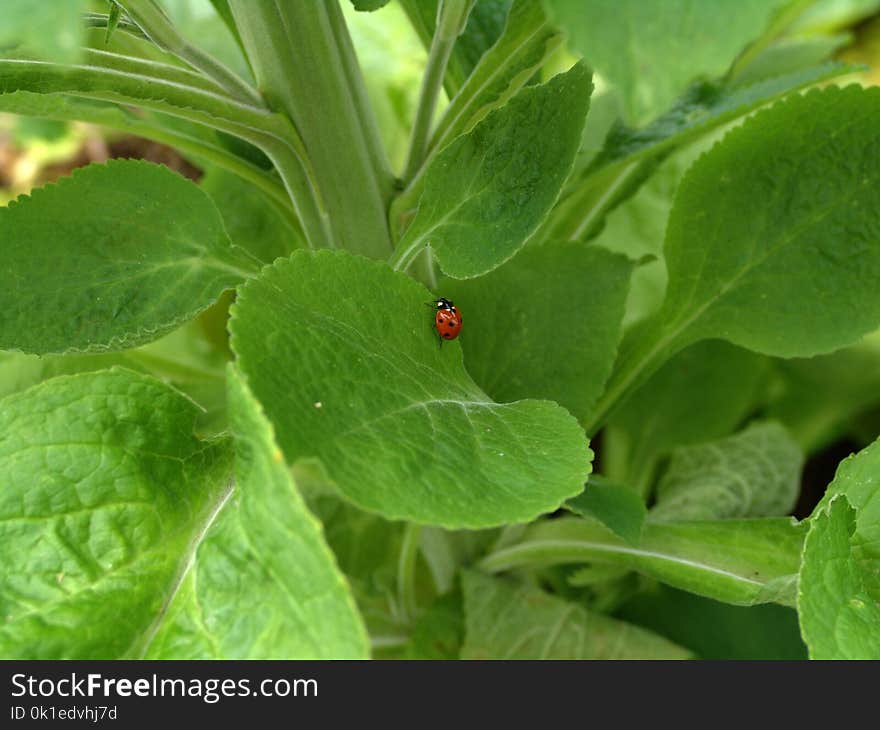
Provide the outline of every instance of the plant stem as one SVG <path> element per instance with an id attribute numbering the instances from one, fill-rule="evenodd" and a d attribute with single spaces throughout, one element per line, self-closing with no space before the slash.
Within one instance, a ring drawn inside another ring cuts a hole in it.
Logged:
<path id="1" fill-rule="evenodd" d="M 255 2 L 251 0 L 230 0 L 230 7 L 262 94 L 272 108 L 284 114 L 292 123 L 291 130 L 301 139 L 305 162 L 316 197 L 326 214 L 330 242 L 318 241 L 314 245 L 340 246 L 373 258 L 386 258 L 391 249 L 386 209 L 391 192 L 392 176 L 365 93 L 337 0 L 323 2 Z"/>
<path id="2" fill-rule="evenodd" d="M 407 523 L 404 532 L 398 564 L 397 579 L 398 594 L 403 615 L 407 622 L 412 621 L 417 611 L 416 586 L 416 572 L 421 530 L 421 526 L 414 523 Z"/>
<path id="3" fill-rule="evenodd" d="M 181 36 L 170 20 L 153 0 L 114 0 L 124 8 L 128 16 L 157 46 L 174 55 L 215 81 L 232 96 L 240 101 L 257 106 L 264 106 L 263 100 L 255 90 L 230 69 L 212 56 L 192 45 Z"/>
<path id="4" fill-rule="evenodd" d="M 135 106 L 173 116 L 239 137 L 262 149 L 275 165 L 289 194 L 310 245 L 324 246 L 332 244 L 326 210 L 315 183 L 315 175 L 302 143 L 287 117 L 238 102 L 231 97 L 159 78 L 93 66 L 69 65 L 18 59 L 0 59 L 0 94 L 22 91 L 44 94 L 61 94 Z"/>
<path id="5" fill-rule="evenodd" d="M 469 0 L 439 0 L 437 26 L 432 40 L 425 72 L 423 77 L 416 117 L 413 126 L 407 161 L 403 177 L 405 181 L 412 179 L 420 168 L 427 152 L 429 138 L 439 93 L 442 86 L 449 58 L 458 36 L 464 28 L 473 3 Z"/>

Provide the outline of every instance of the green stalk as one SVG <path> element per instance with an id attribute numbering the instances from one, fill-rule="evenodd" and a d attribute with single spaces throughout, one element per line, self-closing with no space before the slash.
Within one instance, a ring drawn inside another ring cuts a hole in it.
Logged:
<path id="1" fill-rule="evenodd" d="M 114 0 L 124 8 L 129 18 L 160 48 L 176 56 L 215 81 L 232 96 L 240 101 L 257 106 L 262 106 L 263 102 L 258 93 L 251 86 L 218 60 L 187 41 L 182 37 L 161 8 L 152 0 Z"/>
<path id="2" fill-rule="evenodd" d="M 411 180 L 421 167 L 428 149 L 428 143 L 437 103 L 437 99 L 444 80 L 447 65 L 456 40 L 465 27 L 469 13 L 473 4 L 473 0 L 440 0 L 438 7 L 437 27 L 431 43 L 426 69 L 423 77 L 416 117 L 414 121 L 407 162 L 404 173 L 404 180 Z"/>
<path id="3" fill-rule="evenodd" d="M 400 604 L 405 620 L 410 623 L 417 613 L 416 587 L 416 573 L 421 527 L 414 523 L 406 523 L 398 564 L 397 581 Z"/>
<path id="4" fill-rule="evenodd" d="M 136 106 L 180 118 L 239 137 L 262 149 L 275 165 L 293 202 L 307 239 L 312 246 L 327 245 L 330 240 L 326 215 L 313 183 L 314 175 L 297 134 L 286 117 L 239 102 L 225 95 L 155 77 L 93 66 L 68 65 L 17 59 L 0 59 L 0 94 L 22 91 L 44 94 L 60 94 Z"/>
<path id="5" fill-rule="evenodd" d="M 300 226 L 294 215 L 289 197 L 283 185 L 263 170 L 221 146 L 177 128 L 168 126 L 150 117 L 131 113 L 115 105 L 81 104 L 75 97 L 58 94 L 46 95 L 22 91 L 11 94 L 0 94 L 0 111 L 63 121 L 82 121 L 136 135 L 171 146 L 193 157 L 213 163 L 239 176 L 261 190 L 274 201 L 296 229 Z"/>
<path id="6" fill-rule="evenodd" d="M 373 258 L 386 258 L 391 249 L 386 212 L 393 178 L 378 137 L 377 126 L 367 103 L 362 81 L 337 2 L 289 0 L 258 2 L 251 0 L 230 0 L 229 5 L 262 94 L 272 108 L 288 117 L 301 138 L 318 196 L 325 208 L 331 236 L 330 243 Z"/>

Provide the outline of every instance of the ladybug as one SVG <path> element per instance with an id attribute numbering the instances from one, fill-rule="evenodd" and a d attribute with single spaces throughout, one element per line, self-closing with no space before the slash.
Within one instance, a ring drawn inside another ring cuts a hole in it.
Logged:
<path id="1" fill-rule="evenodd" d="M 442 297 L 433 302 L 436 309 L 435 320 L 435 325 L 438 335 L 441 339 L 441 345 L 443 340 L 452 340 L 459 336 L 462 326 L 462 319 L 460 311 L 456 308 L 453 302 Z"/>

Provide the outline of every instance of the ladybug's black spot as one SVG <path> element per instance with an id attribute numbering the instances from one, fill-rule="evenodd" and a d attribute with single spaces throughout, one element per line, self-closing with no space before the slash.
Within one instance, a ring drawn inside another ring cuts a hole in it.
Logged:
<path id="1" fill-rule="evenodd" d="M 451 321 L 447 323 L 448 325 L 448 327 L 453 328 L 455 327 L 455 322 Z"/>
<path id="2" fill-rule="evenodd" d="M 452 336 L 448 333 L 447 333 L 442 336 L 446 339 L 450 339 L 451 337 Z"/>

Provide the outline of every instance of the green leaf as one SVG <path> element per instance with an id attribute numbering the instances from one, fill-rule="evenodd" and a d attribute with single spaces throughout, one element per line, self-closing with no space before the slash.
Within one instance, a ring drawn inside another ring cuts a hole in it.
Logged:
<path id="1" fill-rule="evenodd" d="M 880 171 L 869 162 L 880 105 L 880 90 L 852 86 L 845 89 L 830 88 L 791 98 L 758 115 L 731 133 L 693 167 L 681 185 L 670 220 L 665 249 L 669 275 L 668 294 L 662 312 L 663 338 L 686 342 L 716 336 L 757 351 L 780 356 L 807 356 L 830 351 L 855 341 L 880 323 L 880 299 L 873 281 L 880 272 L 880 237 L 875 229 L 877 208 L 880 203 Z M 707 265 L 695 281 L 692 272 L 704 261 Z"/>
<path id="2" fill-rule="evenodd" d="M 575 420 L 555 403 L 525 400 L 507 406 L 492 402 L 465 374 L 458 342 L 441 347 L 433 326 L 433 313 L 424 306 L 431 296 L 423 286 L 381 264 L 345 253 L 324 251 L 316 253 L 298 252 L 266 269 L 240 289 L 231 319 L 232 347 L 249 384 L 277 429 L 279 443 L 291 463 L 320 461 L 328 477 L 354 504 L 387 517 L 450 527 L 477 528 L 527 520 L 555 508 L 581 490 L 590 469 L 591 453 Z"/>
<path id="3" fill-rule="evenodd" d="M 200 406 L 196 424 L 196 434 L 217 433 L 225 428 L 226 404 L 224 366 L 227 356 L 208 345 L 199 320 L 194 320 L 158 340 L 138 348 L 115 353 L 54 355 L 40 356 L 11 352 L 0 352 L 0 397 L 24 390 L 40 382 L 56 376 L 98 371 L 118 366 L 156 377 L 183 392 Z"/>
<path id="4" fill-rule="evenodd" d="M 767 416 L 783 423 L 807 452 L 815 452 L 843 437 L 856 416 L 880 405 L 880 332 L 875 332 L 854 346 L 823 356 L 787 360 L 774 363 L 774 369 L 781 382 L 766 412 Z"/>
<path id="5" fill-rule="evenodd" d="M 834 496 L 842 493 L 856 512 L 856 526 L 852 539 L 854 558 L 860 565 L 866 581 L 866 587 L 875 602 L 880 603 L 880 498 L 880 439 L 858 453 L 842 461 L 817 510 L 829 505 Z"/>
<path id="6" fill-rule="evenodd" d="M 302 234 L 268 197 L 243 179 L 221 169 L 210 168 L 200 182 L 202 189 L 208 193 L 222 215 L 226 231 L 234 244 L 247 251 L 262 262 L 270 263 L 279 257 L 289 255 L 293 250 L 304 246 Z"/>
<path id="7" fill-rule="evenodd" d="M 645 503 L 634 490 L 608 482 L 598 475 L 593 475 L 584 492 L 566 502 L 565 507 L 582 516 L 596 518 L 630 543 L 638 542 L 646 515 Z"/>
<path id="8" fill-rule="evenodd" d="M 5 313 L 0 329 L 0 348 L 40 353 L 126 349 L 158 338 L 208 307 L 225 290 L 237 285 L 257 268 L 254 260 L 229 242 L 220 215 L 210 199 L 194 184 L 162 166 L 128 160 L 91 165 L 0 210 L 0 239 L 4 240 L 5 264 L 0 276 L 0 309 Z"/>
<path id="9" fill-rule="evenodd" d="M 229 369 L 230 422 L 235 439 L 235 491 L 195 553 L 195 561 L 168 609 L 168 616 L 152 641 L 148 657 L 158 659 L 270 659 L 322 659 L 368 658 L 369 650 L 366 633 L 350 592 L 323 537 L 320 523 L 312 516 L 296 489 L 265 415 L 234 369 Z"/>
<path id="10" fill-rule="evenodd" d="M 880 8 L 879 0 L 816 0 L 797 20 L 793 25 L 792 30 L 801 33 L 827 33 L 853 27 L 861 21 L 875 14 Z"/>
<path id="11" fill-rule="evenodd" d="M 840 50 L 852 42 L 851 33 L 841 33 L 834 35 L 825 35 L 806 37 L 781 37 L 768 46 L 759 54 L 739 69 L 732 81 L 737 87 L 810 68 L 825 63 Z"/>
<path id="12" fill-rule="evenodd" d="M 691 81 L 699 77 L 710 77 L 722 75 L 740 51 L 750 42 L 758 38 L 784 0 L 742 0 L 736 3 L 709 3 L 701 0 L 547 0 L 556 21 L 568 31 L 570 47 L 582 53 L 589 64 L 619 89 L 629 123 L 642 124 L 666 109 Z"/>
<path id="13" fill-rule="evenodd" d="M 754 424 L 733 436 L 673 451 L 669 466 L 657 486 L 657 504 L 651 509 L 651 518 L 662 521 L 681 520 L 706 520 L 745 517 L 781 516 L 790 513 L 798 496 L 804 456 L 798 445 L 780 424 L 773 422 Z"/>
<path id="14" fill-rule="evenodd" d="M 871 163 L 877 117 L 880 112 L 880 89 L 830 88 L 787 99 L 758 114 L 733 131 L 693 166 L 680 185 L 667 230 L 665 256 L 670 278 L 665 301 L 658 314 L 624 340 L 618 364 L 599 409 L 603 410 L 675 352 L 700 339 L 721 338 L 759 352 L 786 357 L 816 355 L 853 343 L 880 323 L 880 292 L 874 284 L 880 273 L 880 241 L 876 213 L 880 203 L 880 170 Z"/>
<path id="15" fill-rule="evenodd" d="M 388 3 L 388 0 L 350 0 L 355 10 L 362 12 L 371 12 L 379 9 Z"/>
<path id="16" fill-rule="evenodd" d="M 719 438 L 732 432 L 752 408 L 758 388 L 768 368 L 764 358 L 719 340 L 709 340 L 690 346 L 672 358 L 612 414 L 605 432 L 608 447 L 614 445 L 613 465 L 609 464 L 608 474 L 618 481 L 642 487 L 650 481 L 656 460 L 676 447 Z"/>
<path id="17" fill-rule="evenodd" d="M 502 106 L 523 86 L 529 82 L 551 52 L 562 43 L 562 33 L 548 24 L 542 3 L 532 0 L 513 0 L 503 32 L 494 45 L 482 56 L 462 87 L 448 105 L 435 130 L 431 145 L 434 150 L 442 149 L 450 141 L 467 132 L 493 109 Z"/>
<path id="18" fill-rule="evenodd" d="M 586 609 L 578 605 L 547 594 L 536 588 L 469 571 L 462 576 L 465 609 L 466 633 L 462 654 L 464 659 L 688 659 L 691 653 L 660 636 L 646 630 Z"/>
<path id="19" fill-rule="evenodd" d="M 634 597 L 614 613 L 616 617 L 629 621 L 659 633 L 682 646 L 692 650 L 702 659 L 733 659 L 754 660 L 759 659 L 790 660 L 807 659 L 807 652 L 799 634 L 797 613 L 791 608 L 770 604 L 745 607 L 725 604 L 659 585 L 653 590 Z"/>
<path id="20" fill-rule="evenodd" d="M 461 591 L 456 590 L 441 596 L 430 605 L 425 613 L 421 615 L 413 628 L 410 639 L 404 649 L 403 658 L 413 659 L 451 660 L 460 658 L 460 652 L 464 636 L 464 621 Z"/>
<path id="21" fill-rule="evenodd" d="M 22 50 L 48 60 L 75 61 L 80 54 L 85 28 L 82 16 L 90 4 L 85 0 L 3 0 L 3 21 L 0 25 L 0 49 L 20 45 Z"/>
<path id="22" fill-rule="evenodd" d="M 608 528 L 592 520 L 576 518 L 561 518 L 540 522 L 529 527 L 518 542 L 498 548 L 479 563 L 480 568 L 493 572 L 519 567 L 560 564 L 605 563 L 621 565 L 675 587 L 724 602 L 743 605 L 771 602 L 793 605 L 804 529 L 792 519 L 778 518 L 672 523 L 645 523 L 638 545 L 632 545 L 613 534 Z"/>
<path id="23" fill-rule="evenodd" d="M 798 585 L 798 608 L 802 633 L 812 659 L 880 659 L 880 606 L 877 601 L 877 560 L 873 560 L 872 570 L 858 559 L 860 538 L 857 534 L 857 512 L 850 504 L 845 493 L 837 493 L 829 502 L 823 503 L 810 519 L 810 528 L 804 546 L 803 562 Z M 868 581 L 874 584 L 874 592 L 868 588 Z"/>
<path id="24" fill-rule="evenodd" d="M 397 594 L 398 564 L 402 548 L 405 523 L 385 520 L 376 515 L 362 511 L 334 495 L 314 489 L 308 505 L 323 525 L 326 539 L 350 585 L 360 612 L 368 628 L 374 649 L 381 650 L 388 646 L 397 648 L 405 642 L 409 627 Z M 305 481 L 298 476 L 302 470 L 294 469 L 298 484 Z M 420 590 L 418 598 L 422 598 L 424 592 Z"/>
<path id="25" fill-rule="evenodd" d="M 232 454 L 228 440 L 200 441 L 191 433 L 198 409 L 190 400 L 154 379 L 121 369 L 59 377 L 4 399 L 0 411 L 0 471 L 4 476 L 0 499 L 0 550 L 5 557 L 0 575 L 0 657 L 36 659 L 102 659 L 139 657 L 159 624 L 205 530 L 227 497 Z"/>
<path id="26" fill-rule="evenodd" d="M 602 391 L 613 364 L 621 334 L 621 325 L 633 264 L 624 257 L 599 248 L 570 243 L 552 243 L 524 248 L 510 261 L 478 279 L 461 281 L 445 279 L 437 290 L 454 301 L 466 319 L 466 333 L 461 337 L 468 373 L 495 401 L 508 402 L 529 397 L 544 398 L 558 402 L 579 418 L 585 418 Z"/>
<path id="27" fill-rule="evenodd" d="M 607 214 L 632 195 L 654 172 L 657 166 L 666 156 L 727 123 L 743 118 L 755 110 L 787 94 L 851 72 L 855 67 L 840 63 L 825 63 L 760 80 L 750 84 L 734 84 L 721 80 L 695 82 L 675 103 L 672 108 L 645 127 L 633 128 L 618 122 L 612 126 L 600 151 L 589 164 L 568 182 L 557 207 L 536 235 L 538 239 L 553 238 L 591 239 L 601 231 Z"/>
<path id="28" fill-rule="evenodd" d="M 425 246 L 430 246 L 444 272 L 455 278 L 469 278 L 488 272 L 510 258 L 524 243 L 552 207 L 570 170 L 579 145 L 592 87 L 588 72 L 579 64 L 542 85 L 524 88 L 503 107 L 492 112 L 467 134 L 457 138 L 435 157 L 425 175 L 424 189 L 416 216 L 404 235 L 394 255 L 396 268 L 404 268 Z"/>

